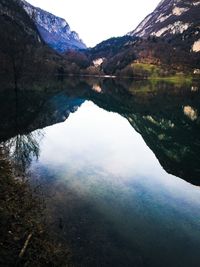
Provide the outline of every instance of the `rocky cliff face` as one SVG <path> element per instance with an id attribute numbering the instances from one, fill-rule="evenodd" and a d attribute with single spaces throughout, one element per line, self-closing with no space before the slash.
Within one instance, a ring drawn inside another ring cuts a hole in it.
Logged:
<path id="1" fill-rule="evenodd" d="M 138 77 L 161 76 L 167 76 L 174 75 L 178 73 L 186 73 L 195 74 L 199 73 L 200 65 L 200 0 L 162 0 L 154 11 L 150 14 L 139 24 L 137 28 L 123 37 L 105 41 L 98 45 L 90 51 L 94 59 L 103 58 L 104 60 L 100 68 L 107 74 Z M 117 42 L 117 50 L 115 43 Z M 156 72 L 154 67 L 156 67 Z"/>
<path id="2" fill-rule="evenodd" d="M 37 43 L 42 41 L 41 40 L 41 39 L 38 31 L 34 24 L 30 19 L 28 15 L 21 8 L 19 4 L 19 1 L 15 0 L 0 0 L 0 15 L 2 34 L 4 33 L 5 36 L 9 34 L 10 29 L 12 29 L 11 33 L 12 31 L 14 34 L 14 28 L 15 28 L 17 32 L 18 29 L 18 38 L 24 37 L 25 35 L 25 40 L 29 39 L 29 41 Z M 11 35 L 9 39 L 13 39 L 15 36 Z M 4 39 L 5 43 L 6 39 Z"/>
<path id="3" fill-rule="evenodd" d="M 162 0 L 155 10 L 144 19 L 135 30 L 129 33 L 128 35 L 141 37 L 146 38 L 150 36 L 161 37 L 173 42 L 174 41 L 178 42 L 182 41 L 183 47 L 194 52 L 200 52 L 200 0 Z"/>
<path id="4" fill-rule="evenodd" d="M 33 75 L 38 75 L 46 73 L 58 73 L 60 68 L 62 68 L 65 64 L 68 66 L 65 59 L 51 48 L 44 42 L 38 29 L 33 21 L 21 6 L 21 1 L 17 0 L 0 0 L 0 39 L 2 40 L 0 43 L 0 74 L 6 75 L 6 77 L 10 77 L 8 82 L 13 82 L 17 83 L 22 77 L 28 73 Z"/>
<path id="5" fill-rule="evenodd" d="M 30 54 L 34 59 L 34 52 L 38 49 L 43 48 L 44 44 L 37 29 L 34 24 L 24 10 L 20 6 L 16 0 L 0 0 L 0 37 L 2 41 L 0 43 L 0 58 L 1 62 L 0 69 L 0 73 L 5 73 L 8 77 L 8 75 L 15 76 L 15 82 L 19 76 L 23 69 L 27 69 L 27 66 L 30 66 Z"/>
<path id="6" fill-rule="evenodd" d="M 21 3 L 24 9 L 30 17 L 34 22 L 41 36 L 46 43 L 51 47 L 57 51 L 62 53 L 68 50 L 75 50 L 84 49 L 87 47 L 79 37 L 77 33 L 71 30 L 69 25 L 65 20 L 54 15 L 39 8 L 33 6 L 23 0 L 21 0 Z"/>

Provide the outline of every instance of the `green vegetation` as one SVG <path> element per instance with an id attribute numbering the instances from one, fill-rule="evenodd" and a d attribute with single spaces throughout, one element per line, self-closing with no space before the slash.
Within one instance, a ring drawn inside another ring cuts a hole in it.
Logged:
<path id="1" fill-rule="evenodd" d="M 133 63 L 134 64 L 131 64 L 132 69 L 133 67 L 133 73 L 143 73 L 143 72 L 149 75 L 151 75 L 151 77 L 154 77 L 159 76 L 160 72 L 160 68 L 157 66 L 152 64 L 142 63 Z"/>
<path id="2" fill-rule="evenodd" d="M 163 81 L 174 84 L 174 85 L 178 85 L 191 84 L 193 80 L 192 76 L 190 75 L 176 74 L 172 76 L 162 77 L 151 77 L 153 76 L 149 77 L 149 79 L 150 81 L 156 83 L 159 81 Z"/>
<path id="3" fill-rule="evenodd" d="M 163 81 L 171 83 L 175 85 L 178 85 L 191 84 L 191 83 L 193 79 L 191 75 L 189 74 L 178 73 L 172 70 L 165 69 L 162 67 L 157 65 L 145 63 L 133 63 L 131 66 L 133 72 L 133 76 L 140 77 L 142 77 L 149 80 L 151 83 L 155 84 L 158 82 Z"/>

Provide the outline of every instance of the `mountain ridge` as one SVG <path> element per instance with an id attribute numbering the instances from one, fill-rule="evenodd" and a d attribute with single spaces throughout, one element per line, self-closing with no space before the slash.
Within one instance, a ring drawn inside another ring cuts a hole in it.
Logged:
<path id="1" fill-rule="evenodd" d="M 135 40 L 124 43 L 125 37 L 120 37 L 116 38 L 118 45 L 118 49 L 115 54 L 112 52 L 115 41 L 110 39 L 99 44 L 91 50 L 92 60 L 99 61 L 101 54 L 96 52 L 102 50 L 103 45 L 105 50 L 101 53 L 104 57 L 106 51 L 106 55 L 102 60 L 101 69 L 107 74 L 136 77 L 150 77 L 175 75 L 178 73 L 183 73 L 189 75 L 200 73 L 200 0 L 194 0 L 190 1 L 186 0 L 162 0 L 157 6 L 154 11 L 147 16 L 134 30 L 125 35 L 136 39 Z M 110 45 L 105 45 L 107 41 Z M 120 45 L 120 39 L 121 41 L 121 48 Z"/>
<path id="2" fill-rule="evenodd" d="M 42 9 L 37 7 L 35 7 L 24 0 L 21 0 L 20 3 L 23 8 L 34 22 L 44 41 L 52 48 L 58 52 L 62 53 L 67 51 L 68 50 L 73 50 L 86 49 L 86 46 L 75 31 L 71 31 L 69 24 L 67 23 L 65 19 L 59 17 L 54 15 L 53 14 Z"/>
<path id="3" fill-rule="evenodd" d="M 13 57 L 18 57 L 15 68 L 20 70 L 26 54 L 28 54 L 26 58 L 27 61 L 25 69 L 26 73 L 33 72 L 33 64 L 36 73 L 41 73 L 48 69 L 50 73 L 60 74 L 91 75 L 104 75 L 125 76 L 137 78 L 161 77 L 172 76 L 180 73 L 188 75 L 191 75 L 200 73 L 200 1 L 194 0 L 190 1 L 186 0 L 182 1 L 178 0 L 165 0 L 161 1 L 154 11 L 143 20 L 135 30 L 123 36 L 111 38 L 104 41 L 92 48 L 84 49 L 83 44 L 76 33 L 71 30 L 68 23 L 64 19 L 57 17 L 50 13 L 39 8 L 34 7 L 23 0 L 0 0 L 1 11 L 1 25 L 6 25 L 1 28 L 0 36 L 5 41 L 0 45 L 1 51 L 3 48 L 3 61 L 6 53 L 13 62 Z M 179 21 L 186 23 L 190 22 L 190 26 L 184 27 Z M 12 18 L 8 16 L 9 10 L 13 13 Z M 41 67 L 36 67 L 37 64 L 30 63 L 37 61 Z M 6 32 L 2 29 L 7 27 L 10 30 Z M 31 32 L 35 37 L 30 41 Z M 171 27 L 172 23 L 177 26 L 175 28 Z M 73 42 L 78 42 L 79 48 Z M 12 9 L 16 4 L 16 10 Z M 8 18 L 10 21 L 8 25 Z"/>
<path id="4" fill-rule="evenodd" d="M 159 4 L 154 11 L 147 16 L 133 31 L 128 33 L 128 35 L 141 37 L 143 38 L 147 38 L 150 36 L 161 37 L 173 42 L 174 39 L 181 38 L 182 42 L 188 43 L 187 47 L 187 51 L 198 52 L 200 51 L 200 0 L 189 0 L 191 1 L 183 0 L 184 1 L 176 0 L 162 0 Z"/>

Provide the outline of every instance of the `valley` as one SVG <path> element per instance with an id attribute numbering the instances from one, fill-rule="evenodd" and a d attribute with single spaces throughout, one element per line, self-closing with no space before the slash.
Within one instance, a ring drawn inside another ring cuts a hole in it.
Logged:
<path id="1" fill-rule="evenodd" d="M 1 0 L 2 4 L 1 13 L 1 24 L 6 26 L 9 20 L 8 32 L 2 31 L 1 35 L 5 42 L 1 44 L 0 52 L 3 63 L 1 67 L 1 72 L 13 72 L 13 68 L 18 71 L 23 68 L 23 72 L 35 74 L 37 75 L 43 72 L 55 74 L 68 75 L 110 75 L 140 79 L 153 79 L 159 77 L 179 77 L 184 76 L 191 79 L 195 79 L 199 78 L 200 68 L 200 56 L 199 43 L 200 33 L 199 26 L 200 24 L 199 13 L 200 6 L 198 1 L 182 1 L 168 0 L 164 1 L 133 31 L 121 37 L 114 37 L 104 41 L 92 48 L 87 48 L 76 32 L 71 31 L 69 25 L 66 21 L 38 8 L 33 7 L 25 1 L 15 0 L 11 0 L 7 1 Z M 20 26 L 24 32 L 22 36 L 17 35 Z M 16 34 L 16 39 L 12 37 Z M 14 56 L 11 51 L 15 51 Z M 18 12 L 18 16 L 14 15 Z"/>
<path id="2" fill-rule="evenodd" d="M 92 47 L 87 45 L 66 15 L 51 8 L 52 13 L 41 8 L 39 1 L 21 0 L 0 0 L 0 204 L 0 267 L 178 267 L 199 267 L 200 233 L 200 139 L 200 0 L 163 0 L 135 27 L 119 36 L 111 36 Z M 82 11 L 77 3 L 75 13 L 82 24 L 85 19 L 89 19 L 89 27 L 94 27 L 95 34 L 105 30 L 108 25 L 103 24 L 105 15 L 109 16 L 110 23 L 117 29 L 131 8 L 130 22 L 134 21 L 137 3 L 124 3 L 118 19 L 118 26 L 111 20 L 116 8 L 115 3 L 107 10 L 108 6 L 94 1 L 92 17 L 91 5 L 85 2 Z M 48 5 L 54 4 L 66 12 L 70 6 L 70 1 L 49 1 Z M 102 23 L 101 28 L 95 28 L 95 19 Z"/>

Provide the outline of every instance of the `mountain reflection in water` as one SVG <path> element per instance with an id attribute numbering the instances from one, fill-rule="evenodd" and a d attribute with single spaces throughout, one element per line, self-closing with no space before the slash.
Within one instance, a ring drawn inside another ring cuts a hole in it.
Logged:
<path id="1" fill-rule="evenodd" d="M 1 127 L 0 140 L 10 151 L 11 158 L 22 170 L 31 172 L 31 183 L 39 183 L 43 185 L 44 193 L 47 197 L 47 214 L 50 230 L 58 240 L 69 243 L 78 266 L 173 266 L 199 266 L 200 232 L 200 189 L 184 181 L 199 185 L 200 181 L 199 135 L 200 129 L 199 111 L 200 95 L 197 85 L 192 86 L 173 85 L 164 83 L 150 84 L 146 82 L 119 81 L 109 80 L 72 81 L 68 80 L 36 85 L 35 89 L 22 85 L 18 91 L 7 88 L 8 94 L 1 90 L 0 121 Z"/>

